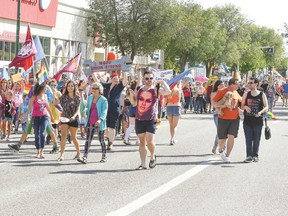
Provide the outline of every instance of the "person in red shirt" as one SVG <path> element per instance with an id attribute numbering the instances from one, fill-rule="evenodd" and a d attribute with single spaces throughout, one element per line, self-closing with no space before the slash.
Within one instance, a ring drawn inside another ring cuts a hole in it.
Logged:
<path id="1" fill-rule="evenodd" d="M 223 160 L 228 163 L 230 162 L 230 154 L 233 148 L 234 142 L 234 138 L 236 138 L 238 134 L 239 126 L 239 119 L 238 102 L 241 102 L 241 97 L 236 90 L 237 90 L 238 86 L 238 79 L 233 78 L 228 81 L 228 87 L 222 89 L 217 92 L 213 99 L 215 108 L 222 108 L 223 112 L 223 115 L 218 115 L 218 125 L 217 130 L 219 141 L 219 152 Z M 230 103 L 227 107 L 227 103 L 223 104 L 219 103 L 220 100 L 225 97 L 226 92 L 232 92 L 232 100 L 230 100 Z M 222 150 L 225 142 L 227 143 L 227 152 L 226 153 Z M 227 142 L 226 141 L 227 138 Z"/>
<path id="2" fill-rule="evenodd" d="M 210 113 L 211 113 L 211 107 L 212 109 L 211 100 L 211 95 L 213 88 L 213 81 L 210 81 L 209 85 L 206 87 L 206 111 Z M 208 108 L 209 105 L 209 110 Z"/>

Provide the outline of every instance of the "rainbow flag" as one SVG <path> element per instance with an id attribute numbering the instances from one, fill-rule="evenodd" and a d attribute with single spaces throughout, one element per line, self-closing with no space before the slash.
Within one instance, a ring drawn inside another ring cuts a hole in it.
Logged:
<path id="1" fill-rule="evenodd" d="M 272 71 L 275 76 L 277 76 L 282 77 L 282 76 L 274 67 Z"/>
<path id="2" fill-rule="evenodd" d="M 28 94 L 33 85 L 27 84 L 25 84 L 23 94 Z"/>
<path id="3" fill-rule="evenodd" d="M 272 112 L 266 112 L 265 115 L 266 120 L 267 119 L 271 119 L 276 120 L 276 118 Z"/>
<path id="4" fill-rule="evenodd" d="M 37 74 L 37 76 L 39 84 L 41 84 L 48 79 L 49 76 L 48 75 L 46 65 L 45 67 L 44 63 Z"/>

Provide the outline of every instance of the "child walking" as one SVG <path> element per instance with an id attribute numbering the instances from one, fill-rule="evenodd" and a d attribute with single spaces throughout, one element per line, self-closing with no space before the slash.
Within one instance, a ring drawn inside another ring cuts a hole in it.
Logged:
<path id="1" fill-rule="evenodd" d="M 6 126 L 7 128 L 7 136 L 6 141 L 9 141 L 11 132 L 11 128 L 13 116 L 15 115 L 15 110 L 16 108 L 14 103 L 12 100 L 13 94 L 11 90 L 9 90 L 5 93 L 4 110 L 4 119 L 3 123 L 2 128 L 3 133 L 1 139 L 5 139 L 6 135 Z"/>

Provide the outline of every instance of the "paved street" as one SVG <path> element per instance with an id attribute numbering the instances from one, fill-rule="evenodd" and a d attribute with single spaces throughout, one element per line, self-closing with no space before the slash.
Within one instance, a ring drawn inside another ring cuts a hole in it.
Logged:
<path id="1" fill-rule="evenodd" d="M 29 216 L 38 215 L 89 215 L 93 216 L 112 215 L 133 215 L 137 216 L 152 215 L 159 215 L 172 216 L 176 215 L 211 216 L 235 215 L 244 216 L 278 216 L 287 215 L 288 183 L 288 165 L 287 161 L 288 143 L 288 108 L 284 108 L 278 105 L 273 113 L 279 120 L 269 120 L 268 124 L 272 131 L 272 138 L 267 142 L 262 135 L 259 158 L 259 163 L 244 164 L 245 154 L 245 146 L 242 122 L 240 128 L 231 157 L 231 164 L 225 164 L 221 161 L 219 155 L 213 155 L 211 151 L 216 130 L 211 114 L 187 114 L 182 116 L 177 133 L 177 142 L 175 146 L 169 146 L 169 131 L 168 122 L 164 120 L 157 131 L 156 139 L 157 147 L 157 168 L 140 171 L 134 170 L 139 164 L 138 145 L 125 146 L 118 137 L 113 149 L 108 155 L 107 164 L 98 163 L 101 158 L 99 142 L 95 141 L 92 145 L 87 165 L 80 164 L 72 159 L 76 153 L 72 144 L 67 144 L 64 162 L 56 162 L 58 155 L 52 155 L 48 153 L 53 146 L 46 146 L 46 159 L 34 159 L 35 149 L 31 142 L 26 143 L 18 154 L 12 152 L 8 150 L 6 141 L 0 141 L 0 215 L 25 215 Z M 13 141 L 19 140 L 20 135 L 14 135 Z M 85 141 L 81 138 L 81 151 Z"/>

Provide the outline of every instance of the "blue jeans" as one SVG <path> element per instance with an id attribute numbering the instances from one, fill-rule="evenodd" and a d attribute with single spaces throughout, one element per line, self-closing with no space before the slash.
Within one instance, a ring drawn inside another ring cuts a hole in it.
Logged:
<path id="1" fill-rule="evenodd" d="M 216 113 L 217 114 L 213 114 L 213 117 L 216 128 L 216 134 L 214 142 L 214 147 L 217 148 L 218 146 L 218 136 L 217 132 L 218 122 L 218 114 Z"/>
<path id="2" fill-rule="evenodd" d="M 274 102 L 274 97 L 269 97 L 267 98 L 268 104 L 268 110 L 272 112 L 272 110 Z"/>
<path id="3" fill-rule="evenodd" d="M 27 122 L 20 123 L 22 124 L 22 133 L 25 133 L 27 129 Z"/>
<path id="4" fill-rule="evenodd" d="M 203 96 L 198 96 L 200 97 L 196 97 L 196 110 L 197 112 L 201 112 L 202 114 L 203 110 L 204 102 Z"/>
<path id="5" fill-rule="evenodd" d="M 191 97 L 190 96 L 188 97 L 184 97 L 185 101 L 184 109 L 188 110 L 187 109 L 189 108 Z"/>
<path id="6" fill-rule="evenodd" d="M 38 117 L 33 117 L 33 127 L 35 135 L 35 143 L 36 149 L 43 149 L 45 144 L 46 129 L 49 121 L 48 118 L 48 116 L 42 116 Z"/>
<path id="7" fill-rule="evenodd" d="M 262 129 L 263 126 L 255 126 L 251 125 L 243 124 L 244 131 L 246 143 L 246 156 L 249 157 L 249 156 L 254 157 L 258 157 L 259 148 L 261 135 Z"/>
<path id="8" fill-rule="evenodd" d="M 18 116 L 19 112 L 19 108 L 18 106 L 15 110 L 16 112 L 13 118 L 13 123 L 15 127 L 15 131 L 18 131 L 19 125 Z"/>

